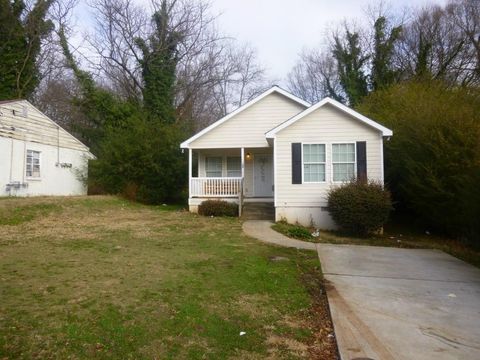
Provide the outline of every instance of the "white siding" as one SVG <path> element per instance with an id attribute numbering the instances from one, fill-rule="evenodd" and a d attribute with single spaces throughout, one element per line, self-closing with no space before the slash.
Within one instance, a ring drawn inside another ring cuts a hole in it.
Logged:
<path id="1" fill-rule="evenodd" d="M 312 222 L 318 226 L 329 228 L 333 227 L 327 211 L 320 210 L 327 205 L 327 194 L 329 189 L 336 184 L 332 182 L 331 158 L 332 154 L 332 143 L 367 141 L 367 175 L 369 179 L 383 180 L 382 137 L 380 133 L 330 105 L 325 105 L 278 133 L 275 140 L 275 187 L 276 191 L 275 196 L 276 213 L 277 221 L 284 217 L 290 222 L 299 222 L 307 226 Z M 292 184 L 291 143 L 317 143 L 326 144 L 326 182 L 322 183 Z"/>
<path id="2" fill-rule="evenodd" d="M 60 127 L 29 103 L 23 100 L 14 102 L 0 103 L 0 136 L 4 137 L 56 146 L 72 149 L 88 151 L 88 148 L 66 131 Z M 27 107 L 27 117 L 21 116 L 24 107 Z"/>
<path id="3" fill-rule="evenodd" d="M 214 148 L 269 147 L 265 137 L 265 133 L 288 119 L 304 110 L 303 106 L 293 101 L 278 93 L 272 93 L 212 130 L 197 139 L 190 144 L 190 148 Z"/>
<path id="4" fill-rule="evenodd" d="M 69 195 L 77 195 L 86 194 L 86 188 L 79 177 L 86 177 L 88 160 L 92 155 L 86 146 L 64 130 L 26 101 L 21 100 L 13 102 L 0 103 L 0 196 Z M 40 151 L 40 179 L 26 178 L 26 156 L 27 150 Z M 14 183 L 14 181 L 25 185 L 7 192 L 7 184 Z M 26 116 L 22 116 L 24 107 L 28 108 Z M 61 163 L 71 164 L 71 168 L 61 166 Z"/>
<path id="5" fill-rule="evenodd" d="M 87 173 L 88 152 L 63 148 L 58 149 L 54 146 L 0 137 L 0 196 L 26 196 L 49 195 L 81 195 L 86 194 L 86 188 L 78 176 L 80 172 L 85 177 Z M 40 178 L 36 179 L 30 179 L 26 177 L 25 164 L 27 150 L 40 151 Z M 27 187 L 21 187 L 20 189 L 7 192 L 6 185 L 13 182 L 25 183 Z M 72 168 L 63 168 L 57 165 L 57 156 L 59 156 L 60 162 L 72 164 Z M 59 149 L 60 153 L 56 153 Z"/>

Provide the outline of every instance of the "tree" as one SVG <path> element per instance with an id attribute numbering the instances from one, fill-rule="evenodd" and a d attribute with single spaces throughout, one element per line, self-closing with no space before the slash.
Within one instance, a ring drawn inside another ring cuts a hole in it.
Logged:
<path id="1" fill-rule="evenodd" d="M 304 49 L 300 55 L 300 59 L 292 70 L 288 75 L 287 81 L 289 90 L 296 95 L 305 100 L 314 103 L 327 96 L 331 97 L 338 101 L 344 101 L 342 88 L 339 79 L 336 65 L 334 60 L 329 54 L 316 49 L 309 50 Z"/>
<path id="2" fill-rule="evenodd" d="M 345 35 L 343 38 L 338 34 L 334 35 L 334 41 L 332 53 L 337 65 L 339 80 L 342 87 L 351 106 L 356 106 L 364 96 L 368 95 L 368 86 L 367 77 L 365 73 L 365 67 L 369 58 L 362 49 L 360 43 L 360 36 L 358 32 L 351 32 L 346 26 L 345 31 Z"/>
<path id="3" fill-rule="evenodd" d="M 54 0 L 37 0 L 31 9 L 27 9 L 25 3 L 21 0 L 0 0 L 0 37 L 2 40 L 0 44 L 0 99 L 21 98 L 29 98 L 32 94 L 38 84 L 40 76 L 37 62 L 41 49 L 41 41 L 49 34 L 53 27 L 51 21 L 46 19 L 48 10 Z"/>
<path id="4" fill-rule="evenodd" d="M 76 132 L 80 133 L 82 139 L 92 150 L 95 154 L 104 136 L 106 129 L 110 127 L 116 127 L 122 124 L 125 119 L 133 115 L 137 110 L 138 104 L 121 100 L 110 91 L 97 85 L 90 73 L 79 68 L 70 50 L 63 25 L 58 31 L 60 43 L 65 59 L 66 65 L 73 73 L 80 90 L 80 94 L 73 99 L 73 105 L 79 107 L 86 118 L 86 123 L 72 125 Z"/>
<path id="5" fill-rule="evenodd" d="M 385 157 L 386 181 L 397 202 L 397 208 L 407 209 L 410 214 L 422 221 L 424 226 L 458 236 L 472 242 L 480 243 L 480 225 L 478 221 L 480 214 L 480 191 L 478 185 L 480 178 L 480 94 L 479 88 L 457 87 L 453 88 L 448 84 L 438 81 L 418 81 L 399 84 L 370 94 L 359 106 L 359 111 L 391 128 L 395 134 L 385 145 Z"/>
<path id="6" fill-rule="evenodd" d="M 398 70 L 393 67 L 394 44 L 398 41 L 402 31 L 402 26 L 397 26 L 390 29 L 387 28 L 388 24 L 385 16 L 379 16 L 374 23 L 375 34 L 374 32 L 374 49 L 372 57 L 372 66 L 371 83 L 374 90 L 385 88 L 396 82 L 398 75 Z"/>

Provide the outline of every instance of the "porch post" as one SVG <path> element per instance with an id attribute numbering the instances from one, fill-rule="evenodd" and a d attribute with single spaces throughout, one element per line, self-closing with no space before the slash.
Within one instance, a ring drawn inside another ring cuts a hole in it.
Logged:
<path id="1" fill-rule="evenodd" d="M 241 151 L 241 176 L 243 180 L 244 176 L 245 170 L 245 164 L 244 162 L 245 158 L 244 149 L 242 146 Z"/>
<path id="2" fill-rule="evenodd" d="M 189 154 L 188 167 L 188 183 L 189 195 L 189 199 L 191 196 L 191 190 L 192 180 L 191 182 L 192 176 L 192 150 L 190 147 L 188 150 Z"/>

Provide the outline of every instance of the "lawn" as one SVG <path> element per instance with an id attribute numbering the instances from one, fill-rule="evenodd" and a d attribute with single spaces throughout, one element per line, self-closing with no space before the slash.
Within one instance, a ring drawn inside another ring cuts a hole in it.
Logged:
<path id="1" fill-rule="evenodd" d="M 323 291 L 317 253 L 269 246 L 244 236 L 239 219 L 199 217 L 174 206 L 145 206 L 131 203 L 115 197 L 0 199 L 0 359 L 255 359 L 259 358 L 284 359 L 309 358 L 336 359 L 336 350 L 327 303 Z"/>
<path id="2" fill-rule="evenodd" d="M 480 250 L 457 240 L 430 234 L 420 232 L 419 230 L 404 224 L 390 224 L 385 227 L 385 232 L 381 235 L 376 235 L 366 238 L 358 238 L 332 231 L 319 231 L 317 236 L 310 235 L 317 230 L 316 229 L 299 225 L 289 224 L 283 221 L 272 224 L 272 229 L 289 237 L 311 242 L 320 243 L 364 245 L 406 248 L 420 248 L 435 249 L 443 251 L 461 259 L 475 266 L 480 268 Z"/>

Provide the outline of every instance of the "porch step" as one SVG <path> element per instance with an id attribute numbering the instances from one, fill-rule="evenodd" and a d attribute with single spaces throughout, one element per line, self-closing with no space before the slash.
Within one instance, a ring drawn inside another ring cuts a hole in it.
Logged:
<path id="1" fill-rule="evenodd" d="M 249 220 L 274 220 L 275 216 L 275 210 L 273 202 L 247 202 L 243 204 L 242 219 Z"/>

